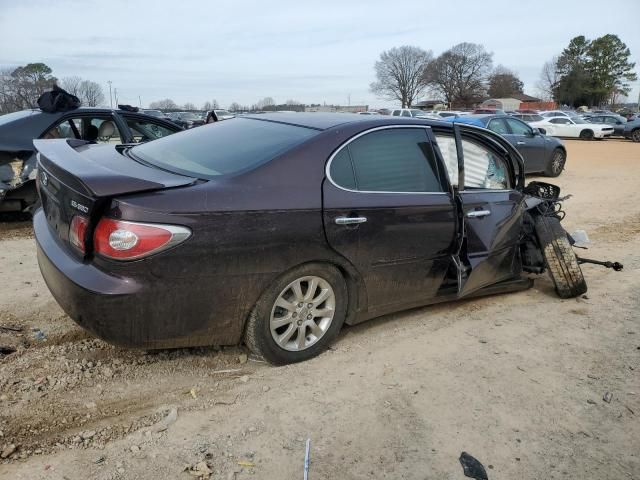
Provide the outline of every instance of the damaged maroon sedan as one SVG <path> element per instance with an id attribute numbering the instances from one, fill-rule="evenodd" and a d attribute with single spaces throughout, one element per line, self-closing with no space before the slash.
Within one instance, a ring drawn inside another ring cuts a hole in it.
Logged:
<path id="1" fill-rule="evenodd" d="M 38 185 L 42 203 L 34 218 L 40 269 L 52 294 L 72 319 L 104 340 L 127 347 L 159 348 L 245 343 L 254 352 L 276 365 L 309 359 L 326 349 L 344 324 L 354 324 L 385 314 L 432 303 L 530 288 L 532 280 L 523 274 L 549 271 L 561 298 L 575 296 L 587 291 L 578 260 L 560 223 L 558 187 L 534 182 L 525 188 L 522 158 L 501 136 L 478 127 L 415 119 L 334 114 L 277 113 L 242 117 L 184 132 L 138 146 L 98 146 L 75 140 L 38 140 Z"/>

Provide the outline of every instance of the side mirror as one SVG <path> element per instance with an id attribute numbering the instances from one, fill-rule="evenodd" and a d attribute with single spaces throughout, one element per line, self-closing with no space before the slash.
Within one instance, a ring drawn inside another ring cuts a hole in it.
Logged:
<path id="1" fill-rule="evenodd" d="M 534 130 L 537 130 L 540 135 L 546 135 L 546 130 L 543 128 L 534 128 Z"/>
<path id="2" fill-rule="evenodd" d="M 541 135 L 542 133 L 540 129 L 538 128 L 532 127 L 532 136 L 534 136 Z"/>
<path id="3" fill-rule="evenodd" d="M 618 120 L 616 122 L 617 125 L 622 125 L 623 123 L 622 121 Z"/>

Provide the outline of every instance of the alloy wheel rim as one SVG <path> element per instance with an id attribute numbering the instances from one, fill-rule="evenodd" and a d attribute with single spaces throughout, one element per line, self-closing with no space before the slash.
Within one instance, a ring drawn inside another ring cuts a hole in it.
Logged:
<path id="1" fill-rule="evenodd" d="M 554 156 L 552 164 L 552 168 L 555 174 L 561 171 L 563 167 L 564 159 L 562 154 L 557 152 Z"/>
<path id="2" fill-rule="evenodd" d="M 295 280 L 285 287 L 278 296 L 272 308 L 270 319 L 270 329 L 273 339 L 280 348 L 289 351 L 300 351 L 308 349 L 322 338 L 331 326 L 335 313 L 335 306 L 336 300 L 334 291 L 330 284 L 321 277 L 313 276 L 305 276 Z"/>

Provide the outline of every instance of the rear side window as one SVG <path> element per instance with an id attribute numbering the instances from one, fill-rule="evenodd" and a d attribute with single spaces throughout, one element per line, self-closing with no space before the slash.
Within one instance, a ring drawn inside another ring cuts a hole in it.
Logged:
<path id="1" fill-rule="evenodd" d="M 268 161 L 318 134 L 317 130 L 291 125 L 259 120 L 235 118 L 231 121 L 219 122 L 192 129 L 137 146 L 131 149 L 130 153 L 143 161 L 167 170 L 200 178 L 211 178 L 221 175 L 234 174 L 254 168 Z"/>
<path id="2" fill-rule="evenodd" d="M 338 153 L 332 161 L 330 169 L 331 178 L 338 186 L 352 190 L 372 192 L 443 192 L 443 188 L 437 162 L 425 129 L 413 128 L 402 129 L 390 129 L 373 132 L 356 139 Z"/>
<path id="3" fill-rule="evenodd" d="M 504 120 L 505 119 L 495 119 L 490 121 L 488 126 L 490 130 L 500 134 L 508 134 L 509 132 Z"/>

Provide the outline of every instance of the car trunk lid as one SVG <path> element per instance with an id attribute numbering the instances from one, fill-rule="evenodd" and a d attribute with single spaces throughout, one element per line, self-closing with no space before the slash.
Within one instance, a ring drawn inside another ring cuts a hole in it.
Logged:
<path id="1" fill-rule="evenodd" d="M 38 177 L 37 182 L 44 212 L 49 225 L 65 243 L 69 243 L 69 229 L 74 215 L 80 215 L 89 218 L 88 239 L 100 217 L 104 208 L 114 196 L 165 189 L 193 184 L 197 179 L 172 173 L 140 163 L 123 154 L 123 150 L 112 146 L 96 146 L 84 141 L 72 140 L 35 140 L 34 145 L 38 153 Z"/>

